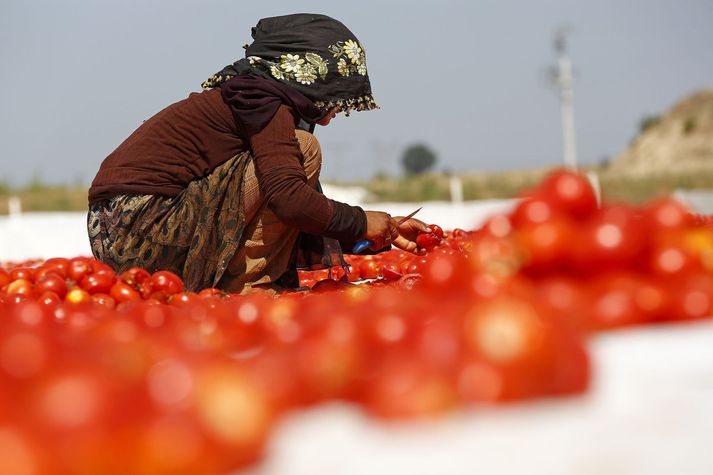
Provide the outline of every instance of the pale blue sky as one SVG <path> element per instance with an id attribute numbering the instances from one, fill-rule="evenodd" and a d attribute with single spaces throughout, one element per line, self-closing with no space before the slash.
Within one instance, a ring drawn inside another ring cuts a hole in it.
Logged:
<path id="1" fill-rule="evenodd" d="M 420 140 L 438 152 L 440 170 L 495 170 L 554 165 L 562 162 L 558 97 L 546 80 L 548 67 L 556 62 L 551 42 L 558 24 L 572 25 L 570 48 L 577 75 L 575 86 L 575 117 L 580 161 L 591 163 L 620 152 L 635 134 L 642 115 L 662 112 L 684 95 L 703 87 L 713 87 L 713 0 L 484 1 L 282 1 L 172 0 L 60 1 L 0 0 L 0 171 L 3 179 L 16 183 L 27 182 L 35 173 L 48 182 L 91 181 L 102 159 L 148 117 L 199 88 L 200 81 L 244 54 L 241 45 L 250 41 L 250 28 L 262 17 L 299 12 L 321 12 L 343 21 L 366 47 L 373 91 L 383 109 L 340 118 L 317 132 L 324 149 L 324 178 L 368 178 L 378 169 L 397 173 L 401 151 L 410 143 Z"/>

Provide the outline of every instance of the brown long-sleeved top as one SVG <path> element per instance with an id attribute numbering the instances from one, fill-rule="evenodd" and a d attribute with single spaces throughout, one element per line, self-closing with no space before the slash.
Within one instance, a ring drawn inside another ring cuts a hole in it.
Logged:
<path id="1" fill-rule="evenodd" d="M 282 105 L 271 121 L 258 133 L 248 136 L 235 121 L 229 108 L 222 100 L 219 88 L 193 94 L 186 99 L 173 104 L 146 121 L 113 152 L 104 160 L 89 190 L 89 202 L 93 203 L 120 194 L 158 194 L 175 197 L 193 180 L 201 178 L 218 166 L 242 151 L 251 149 L 261 190 L 270 208 L 282 221 L 303 231 L 334 238 L 344 242 L 352 242 L 362 236 L 366 229 L 366 217 L 362 209 L 329 199 L 308 186 L 302 163 L 302 155 L 295 134 L 296 118 L 289 107 Z"/>

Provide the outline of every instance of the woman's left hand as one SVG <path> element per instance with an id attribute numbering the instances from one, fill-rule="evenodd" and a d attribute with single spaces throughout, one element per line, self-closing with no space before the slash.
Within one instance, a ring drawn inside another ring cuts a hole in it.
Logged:
<path id="1" fill-rule="evenodd" d="M 416 238 L 419 233 L 430 233 L 431 231 L 425 223 L 415 218 L 410 218 L 400 225 L 398 227 L 399 236 L 393 240 L 393 243 L 396 247 L 405 251 L 420 255 L 425 253 L 426 251 L 422 249 L 419 250 L 416 242 Z M 393 222 L 397 223 L 404 218 L 403 217 L 393 217 Z"/>

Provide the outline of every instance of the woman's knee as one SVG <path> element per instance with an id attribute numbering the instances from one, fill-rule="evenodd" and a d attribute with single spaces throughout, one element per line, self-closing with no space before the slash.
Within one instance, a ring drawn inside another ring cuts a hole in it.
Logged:
<path id="1" fill-rule="evenodd" d="M 308 181 L 313 186 L 315 186 L 321 170 L 322 159 L 321 148 L 318 140 L 314 135 L 306 131 L 298 129 L 296 130 L 296 134 L 304 160 L 303 164 Z"/>

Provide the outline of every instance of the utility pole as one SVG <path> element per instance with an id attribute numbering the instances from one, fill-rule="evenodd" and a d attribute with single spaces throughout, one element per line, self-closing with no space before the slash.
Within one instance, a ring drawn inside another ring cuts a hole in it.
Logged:
<path id="1" fill-rule="evenodd" d="M 563 27 L 557 31 L 554 41 L 554 48 L 558 55 L 558 65 L 553 74 L 553 82 L 558 87 L 560 92 L 563 135 L 563 142 L 564 162 L 566 166 L 573 169 L 578 169 L 575 136 L 573 105 L 572 66 L 571 61 L 567 53 L 567 36 L 569 32 L 569 28 Z"/>

